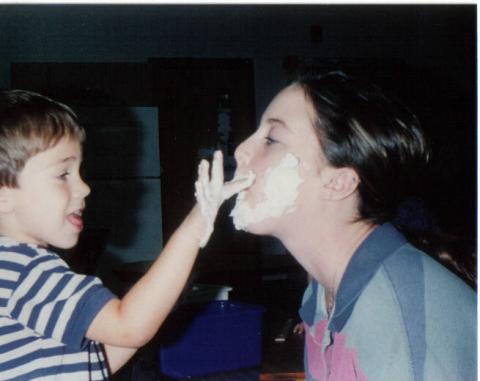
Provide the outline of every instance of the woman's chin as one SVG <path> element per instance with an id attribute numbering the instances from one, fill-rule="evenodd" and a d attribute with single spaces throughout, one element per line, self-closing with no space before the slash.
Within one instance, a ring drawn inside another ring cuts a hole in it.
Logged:
<path id="1" fill-rule="evenodd" d="M 230 214 L 230 216 L 236 229 L 257 235 L 273 235 L 275 228 L 279 221 L 279 217 L 278 214 L 283 215 L 283 213 L 278 213 L 277 210 L 268 208 L 269 205 L 267 201 L 257 203 L 252 207 L 249 202 L 242 197 L 238 198 L 234 208 Z"/>
<path id="2" fill-rule="evenodd" d="M 255 222 L 250 223 L 241 227 L 236 230 L 241 230 L 251 234 L 262 236 L 274 236 L 275 231 L 274 226 L 274 218 L 267 218 L 266 220 Z"/>

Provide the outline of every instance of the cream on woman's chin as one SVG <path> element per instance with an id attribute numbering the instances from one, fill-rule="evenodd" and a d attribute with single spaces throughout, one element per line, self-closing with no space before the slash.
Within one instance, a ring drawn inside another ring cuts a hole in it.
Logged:
<path id="1" fill-rule="evenodd" d="M 277 217 L 293 212 L 295 209 L 295 204 L 298 194 L 298 186 L 304 181 L 300 175 L 299 167 L 300 163 L 297 157 L 288 152 L 275 168 L 268 168 L 265 174 L 265 183 L 263 188 L 264 200 L 252 207 L 248 203 L 245 199 L 246 191 L 240 192 L 237 196 L 235 205 L 230 215 L 237 230 L 245 230 L 250 226 L 258 223 L 268 218 Z"/>

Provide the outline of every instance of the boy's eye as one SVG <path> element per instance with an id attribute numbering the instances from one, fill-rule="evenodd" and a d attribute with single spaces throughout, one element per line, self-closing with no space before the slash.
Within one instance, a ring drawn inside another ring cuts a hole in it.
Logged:
<path id="1" fill-rule="evenodd" d="M 69 172 L 65 171 L 67 172 L 64 172 L 57 177 L 61 180 L 66 180 L 67 176 L 68 178 Z"/>
<path id="2" fill-rule="evenodd" d="M 269 136 L 267 136 L 266 138 L 265 136 L 266 144 L 267 145 L 271 145 L 278 142 L 278 141 L 274 139 Z"/>

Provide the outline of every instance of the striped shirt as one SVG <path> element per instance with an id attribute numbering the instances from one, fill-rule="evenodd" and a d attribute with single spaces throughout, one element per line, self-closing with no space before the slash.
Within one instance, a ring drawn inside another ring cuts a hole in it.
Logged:
<path id="1" fill-rule="evenodd" d="M 71 271 L 66 263 L 53 252 L 34 245 L 22 244 L 5 237 L 0 237 L 0 380 L 17 381 L 50 380 L 80 381 L 87 380 L 108 380 L 108 371 L 101 344 L 84 338 L 88 327 L 102 307 L 115 296 L 104 287 L 98 278 L 77 274 Z"/>

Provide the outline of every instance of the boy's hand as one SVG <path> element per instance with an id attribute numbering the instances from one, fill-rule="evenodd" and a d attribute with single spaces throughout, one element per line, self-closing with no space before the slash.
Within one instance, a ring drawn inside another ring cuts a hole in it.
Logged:
<path id="1" fill-rule="evenodd" d="M 251 171 L 247 177 L 236 179 L 224 184 L 223 163 L 223 156 L 221 151 L 216 151 L 212 162 L 211 179 L 209 175 L 209 163 L 205 160 L 201 161 L 198 168 L 198 179 L 195 183 L 195 196 L 200 207 L 200 211 L 207 221 L 204 235 L 199 244 L 202 249 L 205 245 L 213 231 L 214 222 L 219 209 L 223 202 L 235 194 L 251 186 L 253 183 L 255 176 Z"/>

